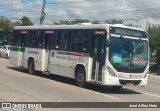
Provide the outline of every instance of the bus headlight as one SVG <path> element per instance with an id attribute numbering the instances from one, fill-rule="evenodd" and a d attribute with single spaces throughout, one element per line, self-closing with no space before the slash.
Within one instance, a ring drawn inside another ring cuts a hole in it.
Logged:
<path id="1" fill-rule="evenodd" d="M 110 67 L 107 67 L 109 74 L 114 77 L 118 77 L 117 76 L 114 72 Z"/>
<path id="2" fill-rule="evenodd" d="M 143 78 L 146 78 L 148 76 L 149 72 L 149 69 L 144 76 Z"/>

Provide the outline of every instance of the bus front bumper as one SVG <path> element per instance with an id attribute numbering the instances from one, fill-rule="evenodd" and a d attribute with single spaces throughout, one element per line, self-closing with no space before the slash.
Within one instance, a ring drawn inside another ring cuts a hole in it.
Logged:
<path id="1" fill-rule="evenodd" d="M 148 77 L 139 79 L 134 79 L 122 78 L 114 77 L 108 74 L 104 74 L 104 76 L 102 82 L 103 85 L 114 86 L 118 86 L 125 85 L 130 86 L 137 85 L 142 86 L 146 86 L 147 84 Z"/>

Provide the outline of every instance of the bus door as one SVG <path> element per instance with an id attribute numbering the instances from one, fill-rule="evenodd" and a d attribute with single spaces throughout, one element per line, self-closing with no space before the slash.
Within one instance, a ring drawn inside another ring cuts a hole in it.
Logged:
<path id="1" fill-rule="evenodd" d="M 102 68 L 105 64 L 106 47 L 105 42 L 106 44 L 106 40 L 105 37 L 106 39 L 106 34 L 104 33 L 106 33 L 103 29 L 101 32 L 101 30 L 99 31 L 95 31 L 93 36 L 92 37 L 92 58 L 93 56 L 92 69 L 91 79 L 92 81 L 101 82 L 102 80 L 102 76 L 103 78 L 102 73 Z"/>
<path id="2" fill-rule="evenodd" d="M 20 34 L 20 45 L 19 52 L 20 56 L 19 54 L 19 60 L 17 61 L 21 62 L 18 64 L 21 66 L 25 66 L 24 58 L 25 48 L 28 35 L 28 31 L 21 31 Z"/>
<path id="3" fill-rule="evenodd" d="M 54 31 L 48 30 L 50 31 L 45 31 L 45 69 L 43 70 L 48 71 L 49 69 L 49 57 L 51 56 L 52 42 L 54 34 Z"/>

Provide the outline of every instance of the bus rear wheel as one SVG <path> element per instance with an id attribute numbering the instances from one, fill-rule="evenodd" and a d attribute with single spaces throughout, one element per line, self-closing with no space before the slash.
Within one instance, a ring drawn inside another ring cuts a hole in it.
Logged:
<path id="1" fill-rule="evenodd" d="M 77 86 L 81 87 L 85 87 L 86 85 L 86 74 L 84 68 L 79 68 L 76 72 L 76 77 L 75 78 Z"/>
<path id="2" fill-rule="evenodd" d="M 34 60 L 30 60 L 29 62 L 28 69 L 29 73 L 31 74 L 35 74 L 35 65 Z"/>

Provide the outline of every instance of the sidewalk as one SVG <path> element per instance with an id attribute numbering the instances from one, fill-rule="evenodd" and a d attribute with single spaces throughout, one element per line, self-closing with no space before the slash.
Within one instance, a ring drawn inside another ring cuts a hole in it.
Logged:
<path id="1" fill-rule="evenodd" d="M 160 73 L 159 75 L 155 73 L 149 73 L 149 75 L 147 76 L 152 77 L 158 79 L 160 79 Z"/>

